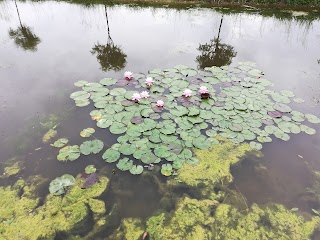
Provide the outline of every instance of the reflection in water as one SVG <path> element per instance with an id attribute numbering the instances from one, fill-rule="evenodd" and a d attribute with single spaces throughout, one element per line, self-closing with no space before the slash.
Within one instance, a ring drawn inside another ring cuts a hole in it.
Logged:
<path id="1" fill-rule="evenodd" d="M 198 50 L 202 53 L 195 59 L 198 63 L 200 68 L 203 68 L 212 66 L 216 66 L 221 67 L 221 66 L 230 65 L 232 61 L 232 58 L 236 56 L 237 53 L 234 51 L 234 47 L 231 47 L 233 46 L 227 44 L 221 43 L 220 34 L 223 21 L 223 17 L 222 15 L 217 38 L 211 39 L 209 43 L 201 44 L 200 43 Z"/>
<path id="2" fill-rule="evenodd" d="M 107 71 L 111 70 L 118 71 L 124 68 L 126 64 L 126 59 L 127 55 L 123 53 L 122 49 L 118 46 L 114 44 L 112 39 L 110 35 L 110 30 L 109 26 L 107 10 L 106 5 L 105 6 L 105 10 L 107 23 L 108 37 L 107 43 L 108 44 L 104 45 L 98 43 L 93 47 L 91 53 L 95 55 L 96 55 L 97 59 L 100 64 L 103 71 Z"/>
<path id="3" fill-rule="evenodd" d="M 37 50 L 37 46 L 40 42 L 40 38 L 35 35 L 31 30 L 29 27 L 23 25 L 21 21 L 19 12 L 18 7 L 16 2 L 15 0 L 15 4 L 19 20 L 20 24 L 20 26 L 15 30 L 14 30 L 10 28 L 9 31 L 9 35 L 14 41 L 16 45 L 24 49 L 25 50 L 35 51 Z"/>

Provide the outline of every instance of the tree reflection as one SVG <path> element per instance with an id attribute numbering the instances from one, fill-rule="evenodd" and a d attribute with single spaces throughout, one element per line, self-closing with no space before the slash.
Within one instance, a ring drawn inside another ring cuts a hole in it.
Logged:
<path id="1" fill-rule="evenodd" d="M 110 35 L 110 31 L 108 18 L 107 9 L 105 5 L 105 9 L 107 24 L 108 35 L 107 44 L 103 45 L 98 43 L 92 48 L 91 53 L 94 55 L 96 55 L 97 59 L 100 64 L 103 71 L 107 71 L 111 70 L 118 71 L 124 68 L 126 64 L 126 58 L 127 56 L 122 50 L 119 46 L 115 45 L 114 44 L 112 39 Z"/>
<path id="2" fill-rule="evenodd" d="M 24 49 L 24 50 L 35 51 L 37 50 L 37 46 L 40 42 L 40 38 L 35 35 L 31 30 L 29 27 L 23 25 L 21 21 L 19 12 L 18 7 L 16 2 L 15 0 L 15 4 L 19 20 L 20 24 L 20 26 L 15 30 L 14 30 L 10 28 L 9 31 L 9 35 L 14 41 L 16 45 Z"/>
<path id="3" fill-rule="evenodd" d="M 202 44 L 201 43 L 197 49 L 202 53 L 196 58 L 196 60 L 200 68 L 203 68 L 212 66 L 216 66 L 221 67 L 221 66 L 230 65 L 232 61 L 232 58 L 236 56 L 237 53 L 232 46 L 221 42 L 220 35 L 222 25 L 223 21 L 223 15 L 220 22 L 220 24 L 218 34 L 218 36 L 213 39 L 211 39 L 209 43 Z"/>

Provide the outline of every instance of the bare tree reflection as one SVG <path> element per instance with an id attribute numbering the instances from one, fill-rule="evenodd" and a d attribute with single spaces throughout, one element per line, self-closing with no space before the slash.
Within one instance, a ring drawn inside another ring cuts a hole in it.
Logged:
<path id="1" fill-rule="evenodd" d="M 200 68 L 203 68 L 212 66 L 216 66 L 220 67 L 221 66 L 230 65 L 232 61 L 232 58 L 236 56 L 237 52 L 236 53 L 234 49 L 235 48 L 230 45 L 222 43 L 220 38 L 220 34 L 223 21 L 223 15 L 221 18 L 218 34 L 218 36 L 213 39 L 211 39 L 209 43 L 201 44 L 199 45 L 198 49 L 201 53 L 196 59 Z"/>
<path id="2" fill-rule="evenodd" d="M 24 49 L 24 50 L 35 51 L 37 50 L 37 46 L 40 42 L 40 38 L 33 33 L 29 27 L 25 26 L 22 24 L 18 8 L 16 1 L 15 0 L 15 4 L 19 20 L 20 24 L 20 26 L 15 30 L 14 30 L 10 28 L 9 31 L 9 35 L 14 41 L 16 45 Z"/>
<path id="3" fill-rule="evenodd" d="M 107 43 L 108 44 L 103 45 L 98 43 L 92 48 L 91 53 L 94 55 L 96 55 L 97 59 L 100 64 L 103 71 L 107 71 L 111 70 L 118 71 L 124 68 L 126 64 L 126 59 L 127 55 L 124 53 L 120 47 L 114 44 L 112 39 L 110 35 L 110 31 L 108 17 L 107 10 L 106 6 L 104 6 L 106 15 L 108 36 Z"/>

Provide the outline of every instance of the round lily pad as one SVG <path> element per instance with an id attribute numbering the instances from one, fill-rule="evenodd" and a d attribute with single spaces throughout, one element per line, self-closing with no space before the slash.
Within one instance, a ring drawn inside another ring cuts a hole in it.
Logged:
<path id="1" fill-rule="evenodd" d="M 261 143 L 255 142 L 250 142 L 250 146 L 252 149 L 260 151 L 262 148 L 263 147 Z"/>
<path id="2" fill-rule="evenodd" d="M 94 165 L 88 165 L 85 169 L 85 173 L 88 174 L 90 174 L 96 172 L 97 169 L 96 169 Z"/>
<path id="3" fill-rule="evenodd" d="M 169 156 L 170 156 L 171 152 L 170 154 L 170 150 L 169 147 L 162 145 L 161 147 L 161 145 L 157 147 L 154 150 L 154 154 L 160 158 L 165 158 Z"/>
<path id="4" fill-rule="evenodd" d="M 127 128 L 125 124 L 117 122 L 113 122 L 110 127 L 109 129 L 111 133 L 116 134 L 121 134 L 125 132 L 126 132 Z"/>
<path id="5" fill-rule="evenodd" d="M 173 169 L 171 164 L 163 164 L 161 168 L 161 171 L 162 175 L 167 176 L 171 176 L 173 172 Z"/>
<path id="6" fill-rule="evenodd" d="M 57 159 L 60 161 L 73 161 L 79 158 L 80 156 L 80 152 L 79 147 L 78 145 L 74 145 L 72 146 L 66 146 L 59 150 L 59 155 L 58 153 Z"/>
<path id="7" fill-rule="evenodd" d="M 133 161 L 128 158 L 122 158 L 124 159 L 120 159 L 118 163 L 116 165 L 118 169 L 122 171 L 126 171 L 130 170 L 133 166 Z"/>
<path id="8" fill-rule="evenodd" d="M 134 175 L 138 175 L 142 173 L 143 171 L 143 167 L 140 165 L 133 165 L 130 170 L 130 173 Z"/>
<path id="9" fill-rule="evenodd" d="M 89 141 L 87 141 L 83 142 L 80 146 L 80 152 L 85 155 L 93 154 L 97 154 L 98 153 L 102 150 L 104 145 L 102 141 L 97 139 Z"/>
<path id="10" fill-rule="evenodd" d="M 120 155 L 119 151 L 115 149 L 111 148 L 109 148 L 109 149 L 105 151 L 105 152 L 102 156 L 102 157 L 105 161 L 110 163 L 115 162 L 119 159 Z"/>

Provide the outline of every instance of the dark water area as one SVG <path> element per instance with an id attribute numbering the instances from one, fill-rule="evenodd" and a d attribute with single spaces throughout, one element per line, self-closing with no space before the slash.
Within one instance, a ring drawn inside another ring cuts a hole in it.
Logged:
<path id="1" fill-rule="evenodd" d="M 96 126 L 88 114 L 94 107 L 76 108 L 69 96 L 77 88 L 72 84 L 80 79 L 95 82 L 106 77 L 122 78 L 124 71 L 145 72 L 154 68 L 170 68 L 178 64 L 183 64 L 195 68 L 201 68 L 214 65 L 221 66 L 229 64 L 234 65 L 241 61 L 249 61 L 256 62 L 259 68 L 266 73 L 266 78 L 274 83 L 273 90 L 291 90 L 306 102 L 301 105 L 296 104 L 295 108 L 300 111 L 320 115 L 320 20 L 302 21 L 294 18 L 286 20 L 244 13 L 229 15 L 224 15 L 212 9 L 198 9 L 180 10 L 160 8 L 131 8 L 127 6 L 111 6 L 96 5 L 88 7 L 60 2 L 27 2 L 0 1 L 0 12 L 0 162 L 4 163 L 12 157 L 17 157 L 26 163 L 20 177 L 41 174 L 51 180 L 65 173 L 77 175 L 89 164 L 94 164 L 98 169 L 106 172 L 111 179 L 111 202 L 120 201 L 123 207 L 119 214 L 123 217 L 146 217 L 159 207 L 159 197 L 153 183 L 147 184 L 137 177 L 117 172 L 112 174 L 113 165 L 104 163 L 100 154 L 79 157 L 77 163 L 56 161 L 58 150 L 42 143 L 42 136 L 45 132 L 41 127 L 42 117 L 54 114 L 60 117 L 57 129 L 59 137 L 68 136 L 71 143 L 80 144 L 84 140 L 78 135 L 82 129 Z M 319 206 L 313 201 L 304 199 L 306 191 L 313 183 L 312 171 L 320 170 L 320 128 L 316 125 L 317 134 L 310 136 L 305 134 L 291 135 L 290 141 L 285 142 L 278 140 L 264 144 L 263 157 L 259 159 L 246 159 L 231 169 L 235 180 L 231 188 L 241 192 L 249 203 L 262 203 L 275 202 L 284 204 L 289 208 L 297 207 L 308 211 Z M 106 130 L 96 132 L 94 136 L 111 146 L 117 139 Z M 118 50 L 113 61 L 102 55 L 109 55 L 105 46 L 111 43 Z M 218 47 L 215 58 L 209 58 L 206 51 Z M 17 178 L 0 180 L 0 185 L 12 184 Z M 28 42 L 19 41 L 19 34 L 27 36 Z M 4 164 L 0 164 L 0 170 L 4 169 Z"/>

